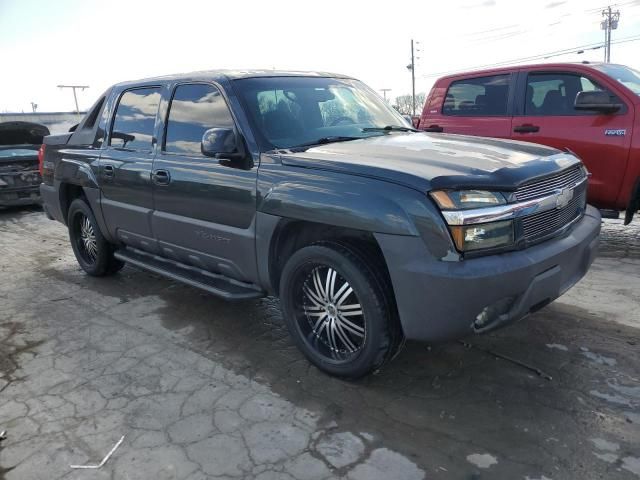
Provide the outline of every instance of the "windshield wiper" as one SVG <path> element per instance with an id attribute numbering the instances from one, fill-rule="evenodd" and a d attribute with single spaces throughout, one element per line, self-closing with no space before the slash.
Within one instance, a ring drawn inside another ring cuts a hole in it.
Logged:
<path id="1" fill-rule="evenodd" d="M 372 132 L 376 131 L 385 132 L 397 131 L 406 132 L 420 132 L 420 130 L 411 127 L 391 125 L 388 125 L 384 127 L 367 127 L 362 129 L 363 132 Z"/>
<path id="2" fill-rule="evenodd" d="M 288 147 L 289 149 L 293 149 L 310 147 L 318 145 L 341 142 L 361 139 L 365 137 L 345 136 L 328 136 L 326 137 L 322 137 L 313 141 Z"/>

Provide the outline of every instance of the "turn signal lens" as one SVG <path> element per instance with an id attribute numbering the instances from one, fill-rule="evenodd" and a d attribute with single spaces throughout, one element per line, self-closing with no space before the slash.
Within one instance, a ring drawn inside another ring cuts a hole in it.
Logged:
<path id="1" fill-rule="evenodd" d="M 440 190 L 429 193 L 442 210 L 468 209 L 488 207 L 506 204 L 507 200 L 501 192 L 494 192 L 478 190 L 470 190 L 450 191 Z"/>
<path id="2" fill-rule="evenodd" d="M 459 251 L 464 252 L 491 248 L 504 247 L 513 244 L 514 240 L 514 233 L 513 222 L 509 220 L 483 224 L 459 226 L 450 226 L 452 236 L 456 246 Z"/>

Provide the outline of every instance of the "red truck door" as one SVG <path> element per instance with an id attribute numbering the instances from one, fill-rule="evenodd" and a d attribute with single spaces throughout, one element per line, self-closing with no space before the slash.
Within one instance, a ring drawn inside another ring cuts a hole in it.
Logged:
<path id="1" fill-rule="evenodd" d="M 466 78 L 447 78 L 440 80 L 433 90 L 425 106 L 420 122 L 420 129 L 430 132 L 442 132 L 506 138 L 510 138 L 511 122 L 511 115 L 510 111 L 511 99 L 515 90 L 515 75 L 509 73 L 503 74 Z"/>
<path id="2" fill-rule="evenodd" d="M 615 203 L 626 170 L 632 134 L 633 109 L 590 74 L 585 72 L 560 70 L 521 70 L 514 110 L 512 139 L 539 143 L 575 152 L 583 161 L 591 173 L 588 196 L 589 202 L 600 208 L 620 208 Z M 617 112 L 605 114 L 601 112 L 574 110 L 574 101 L 579 91 L 608 90 L 614 102 L 625 105 Z"/>

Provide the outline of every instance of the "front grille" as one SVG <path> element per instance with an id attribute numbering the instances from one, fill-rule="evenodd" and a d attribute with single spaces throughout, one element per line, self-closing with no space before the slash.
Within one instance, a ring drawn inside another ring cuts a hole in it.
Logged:
<path id="1" fill-rule="evenodd" d="M 518 188 L 515 193 L 517 201 L 523 201 L 535 198 L 546 196 L 554 193 L 558 190 L 562 190 L 569 187 L 573 187 L 577 183 L 584 179 L 585 175 L 584 171 L 580 165 L 576 165 L 554 176 L 526 184 Z"/>
<path id="2" fill-rule="evenodd" d="M 531 215 L 522 219 L 523 236 L 527 242 L 530 242 L 542 239 L 560 230 L 582 215 L 585 209 L 586 201 L 586 188 L 582 186 L 576 190 L 574 198 L 562 209 L 555 209 Z"/>

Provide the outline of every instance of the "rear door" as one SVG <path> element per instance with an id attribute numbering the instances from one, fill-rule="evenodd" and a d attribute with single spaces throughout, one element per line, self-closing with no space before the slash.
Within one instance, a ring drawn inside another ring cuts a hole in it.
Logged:
<path id="1" fill-rule="evenodd" d="M 573 105 L 577 94 L 581 91 L 600 90 L 608 91 L 597 79 L 587 73 L 575 72 L 564 70 L 547 71 L 532 69 L 524 69 L 520 75 L 516 113 L 513 119 L 512 139 L 539 143 L 562 149 L 569 149 L 581 158 L 591 173 L 588 195 L 589 202 L 602 208 L 611 208 L 611 203 L 620 187 L 626 168 L 630 146 L 633 109 L 626 105 L 624 100 L 610 92 L 613 101 L 625 105 L 619 112 L 607 114 L 597 112 L 575 110 Z"/>
<path id="2" fill-rule="evenodd" d="M 201 152 L 201 139 L 206 130 L 217 127 L 235 128 L 234 119 L 220 88 L 213 83 L 178 83 L 170 97 L 163 139 L 153 165 L 154 197 L 153 230 L 163 255 L 183 263 L 241 280 L 255 280 L 256 259 L 255 254 L 255 225 L 257 166 L 204 156 Z"/>
<path id="3" fill-rule="evenodd" d="M 154 134 L 157 113 L 161 95 L 159 86 L 147 86 L 125 90 L 119 97 L 112 120 L 106 146 L 101 154 L 99 171 L 102 197 L 101 202 L 105 221 L 111 235 L 126 244 L 151 252 L 157 251 L 151 228 L 152 197 L 151 176 L 155 139 Z"/>
<path id="4" fill-rule="evenodd" d="M 446 88 L 439 89 L 429 98 L 429 102 L 425 108 L 427 115 L 422 117 L 420 124 L 421 129 L 427 131 L 505 138 L 509 138 L 511 127 L 511 102 L 515 88 L 515 75 L 511 73 L 453 79 Z"/>

